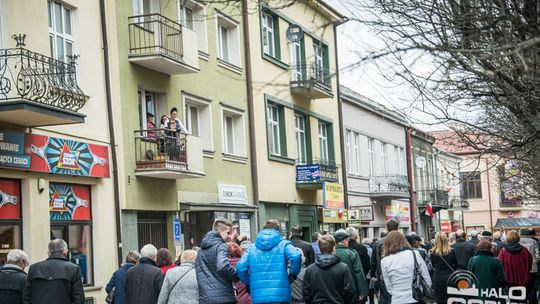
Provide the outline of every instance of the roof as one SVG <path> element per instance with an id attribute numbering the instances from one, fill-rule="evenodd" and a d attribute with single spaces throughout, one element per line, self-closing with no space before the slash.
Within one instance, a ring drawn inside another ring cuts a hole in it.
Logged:
<path id="1" fill-rule="evenodd" d="M 435 131 L 429 132 L 435 139 L 434 147 L 440 150 L 456 155 L 460 155 L 477 154 L 483 152 L 479 150 L 466 144 L 459 135 L 455 132 L 451 130 L 446 130 L 444 131 Z"/>
<path id="2" fill-rule="evenodd" d="M 494 227 L 497 228 L 531 228 L 540 227 L 540 218 L 504 218 L 500 219 L 497 219 L 497 221 Z"/>

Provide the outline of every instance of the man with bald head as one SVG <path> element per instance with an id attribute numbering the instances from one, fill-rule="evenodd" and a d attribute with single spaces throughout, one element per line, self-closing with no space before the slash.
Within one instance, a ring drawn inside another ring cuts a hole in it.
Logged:
<path id="1" fill-rule="evenodd" d="M 457 261 L 457 270 L 467 270 L 469 261 L 475 254 L 475 246 L 471 243 L 466 241 L 466 233 L 462 230 L 458 230 L 456 233 L 456 243 L 451 246 L 454 250 L 456 255 Z"/>

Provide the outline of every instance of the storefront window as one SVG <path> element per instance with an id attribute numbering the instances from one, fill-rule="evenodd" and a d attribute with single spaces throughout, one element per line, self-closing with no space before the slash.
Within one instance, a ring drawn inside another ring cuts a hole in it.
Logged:
<path id="1" fill-rule="evenodd" d="M 231 221 L 236 229 L 238 234 L 247 235 L 251 240 L 251 234 L 250 215 L 249 213 L 227 212 L 215 212 L 214 215 L 216 220 L 219 219 L 227 219 Z"/>
<path id="2" fill-rule="evenodd" d="M 21 218 L 21 207 L 20 184 L 20 180 L 14 180 L 0 179 L 0 265 L 5 264 L 7 255 L 11 249 L 22 249 Z"/>
<path id="3" fill-rule="evenodd" d="M 68 243 L 70 261 L 80 267 L 84 285 L 90 285 L 93 283 L 92 252 L 92 226 L 90 196 L 90 188 L 87 186 L 51 183 L 49 188 L 50 200 L 49 205 L 51 224 L 51 239 L 59 238 L 64 240 Z"/>

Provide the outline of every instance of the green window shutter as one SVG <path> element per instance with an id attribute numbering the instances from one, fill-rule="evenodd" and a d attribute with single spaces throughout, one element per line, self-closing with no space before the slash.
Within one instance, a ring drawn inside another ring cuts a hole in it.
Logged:
<path id="1" fill-rule="evenodd" d="M 273 16 L 274 34 L 275 57 L 275 58 L 281 60 L 281 49 L 280 38 L 279 21 L 279 17 L 275 15 L 271 15 Z"/>
<path id="2" fill-rule="evenodd" d="M 331 123 L 327 123 L 327 129 L 328 135 L 327 133 L 328 141 L 328 154 L 329 160 L 335 161 L 335 157 L 334 142 L 333 126 Z"/>
<path id="3" fill-rule="evenodd" d="M 286 157 L 287 157 L 287 149 L 286 130 L 285 117 L 284 108 L 283 106 L 279 106 L 279 120 L 280 136 L 281 156 Z"/>

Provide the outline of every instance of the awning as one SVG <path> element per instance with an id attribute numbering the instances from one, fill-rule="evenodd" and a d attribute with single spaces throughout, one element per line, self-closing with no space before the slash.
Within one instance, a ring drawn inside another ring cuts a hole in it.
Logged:
<path id="1" fill-rule="evenodd" d="M 494 227 L 497 228 L 533 228 L 540 227 L 540 218 L 505 218 L 501 219 L 497 219 L 497 221 Z"/>
<path id="2" fill-rule="evenodd" d="M 234 204 L 217 204 L 219 203 L 214 204 L 208 203 L 209 204 L 189 203 L 184 203 L 180 202 L 180 211 L 207 211 L 230 212 L 254 212 L 257 210 L 257 206 L 252 205 Z"/>

